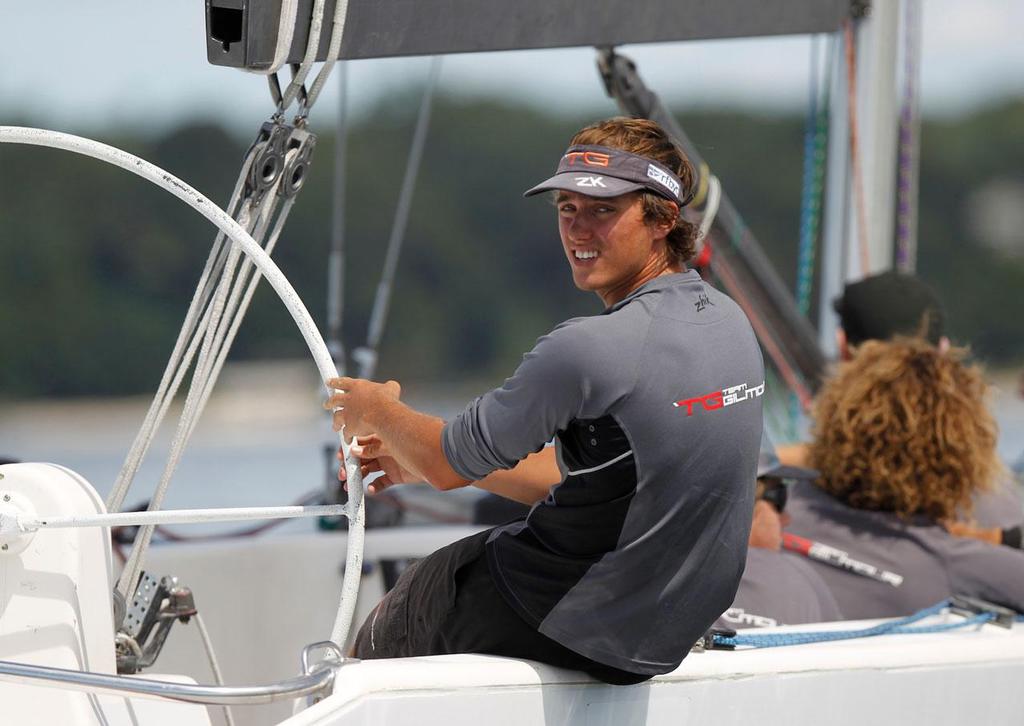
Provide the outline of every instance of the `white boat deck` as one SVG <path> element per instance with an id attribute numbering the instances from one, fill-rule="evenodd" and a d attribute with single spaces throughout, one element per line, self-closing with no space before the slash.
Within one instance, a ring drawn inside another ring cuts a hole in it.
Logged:
<path id="1" fill-rule="evenodd" d="M 290 726 L 321 724 L 440 723 L 521 726 L 525 724 L 786 724 L 970 724 L 1017 724 L 1024 713 L 1024 628 L 1006 629 L 986 624 L 983 628 L 930 635 L 899 635 L 789 647 L 739 651 L 692 653 L 677 671 L 636 686 L 618 687 L 596 683 L 583 675 L 538 664 L 493 657 L 463 655 L 362 662 L 341 668 L 333 696 L 285 722 Z M 775 628 L 761 632 L 848 628 L 849 622 L 795 628 Z"/>

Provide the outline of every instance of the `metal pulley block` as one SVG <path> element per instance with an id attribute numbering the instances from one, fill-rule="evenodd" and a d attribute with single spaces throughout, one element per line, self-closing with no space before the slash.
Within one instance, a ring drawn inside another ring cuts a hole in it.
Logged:
<path id="1" fill-rule="evenodd" d="M 264 122 L 252 150 L 256 153 L 250 167 L 246 184 L 246 196 L 258 202 L 268 190 L 273 188 L 278 181 L 285 166 L 286 154 L 290 137 L 294 128 L 276 119 L 271 121 Z"/>
<path id="2" fill-rule="evenodd" d="M 312 159 L 312 155 L 318 137 L 303 128 L 293 128 L 287 143 L 287 151 L 297 150 L 295 154 L 286 164 L 281 186 L 278 192 L 285 198 L 293 197 L 304 185 Z"/>

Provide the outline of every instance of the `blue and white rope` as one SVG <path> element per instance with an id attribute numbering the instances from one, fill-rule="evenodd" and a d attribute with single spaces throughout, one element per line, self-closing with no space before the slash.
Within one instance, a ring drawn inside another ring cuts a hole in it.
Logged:
<path id="1" fill-rule="evenodd" d="M 958 622 L 916 626 L 914 624 L 928 617 L 938 614 L 951 605 L 948 599 L 908 616 L 867 628 L 850 630 L 767 634 L 740 634 L 731 636 L 713 635 L 714 646 L 723 647 L 747 646 L 755 648 L 777 647 L 871 637 L 892 634 L 920 634 L 944 632 L 983 624 L 996 618 L 993 613 L 982 613 Z"/>

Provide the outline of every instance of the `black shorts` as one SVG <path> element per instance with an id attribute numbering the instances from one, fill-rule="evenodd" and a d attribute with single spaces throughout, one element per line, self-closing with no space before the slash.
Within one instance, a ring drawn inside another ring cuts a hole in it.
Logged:
<path id="1" fill-rule="evenodd" d="M 537 661 L 564 668 L 583 671 L 603 682 L 619 685 L 639 683 L 652 677 L 620 670 L 588 659 L 536 631 L 510 607 L 495 586 L 488 567 L 485 546 L 491 531 L 486 531 L 451 544 L 412 564 L 369 616 L 356 637 L 353 653 L 359 659 L 390 658 L 459 653 L 483 653 Z"/>

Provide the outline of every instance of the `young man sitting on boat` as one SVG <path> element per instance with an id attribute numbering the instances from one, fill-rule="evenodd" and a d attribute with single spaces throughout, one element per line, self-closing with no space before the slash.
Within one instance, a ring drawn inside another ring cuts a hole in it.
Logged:
<path id="1" fill-rule="evenodd" d="M 541 338 L 504 385 L 476 399 L 449 423 L 401 404 L 399 384 L 341 378 L 330 381 L 335 426 L 360 439 L 364 475 L 383 471 L 369 491 L 408 481 L 426 481 L 442 491 L 471 484 L 533 506 L 525 518 L 457 542 L 412 565 L 370 616 L 357 637 L 354 654 L 362 659 L 474 651 L 530 659 L 587 672 L 608 683 L 631 684 L 676 669 L 693 644 L 732 602 L 746 557 L 762 418 L 763 364 L 753 331 L 739 306 L 684 266 L 693 253 L 695 228 L 680 213 L 692 197 L 693 172 L 682 151 L 651 121 L 616 118 L 583 129 L 573 139 L 554 176 L 526 193 L 554 192 L 561 241 L 576 287 L 596 293 L 606 308 L 601 314 L 566 321 Z"/>

